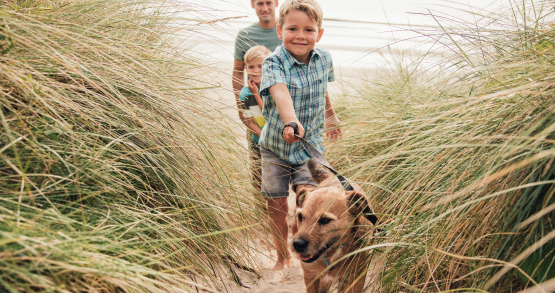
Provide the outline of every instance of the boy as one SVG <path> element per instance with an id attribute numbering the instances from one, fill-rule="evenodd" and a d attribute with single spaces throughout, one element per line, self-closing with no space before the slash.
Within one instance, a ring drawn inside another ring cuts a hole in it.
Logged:
<path id="1" fill-rule="evenodd" d="M 252 133 L 252 139 L 249 139 L 251 154 L 251 167 L 253 187 L 260 192 L 261 175 L 260 168 L 260 156 L 259 139 L 262 129 L 265 124 L 265 120 L 262 116 L 263 103 L 258 91 L 261 81 L 262 66 L 263 60 L 272 53 L 264 46 L 253 46 L 244 54 L 245 70 L 249 77 L 247 82 L 247 86 L 243 87 L 239 95 L 239 98 L 241 102 L 246 125 Z"/>
<path id="2" fill-rule="evenodd" d="M 287 197 L 289 193 L 289 182 L 296 193 L 302 188 L 317 185 L 311 179 L 306 163 L 309 158 L 299 139 L 295 137 L 293 127 L 284 127 L 291 122 L 297 123 L 299 135 L 314 145 L 320 152 L 324 151 L 322 134 L 325 120 L 326 137 L 339 138 L 342 131 L 337 127 L 340 122 L 336 117 L 327 92 L 327 82 L 335 81 L 331 56 L 326 50 L 314 48 L 316 42 L 320 40 L 324 31 L 321 27 L 323 17 L 321 9 L 316 0 L 287 0 L 280 8 L 277 30 L 278 37 L 284 42 L 271 55 L 264 60 L 260 93 L 264 101 L 263 115 L 266 120 L 266 124 L 261 133 L 260 140 L 262 163 L 262 194 L 267 200 L 270 221 L 275 225 L 276 231 L 272 236 L 279 257 L 273 269 L 282 269 L 288 267 L 290 258 L 287 246 L 288 228 L 286 218 L 288 210 Z M 297 233 L 295 219 L 292 225 L 293 234 Z"/>

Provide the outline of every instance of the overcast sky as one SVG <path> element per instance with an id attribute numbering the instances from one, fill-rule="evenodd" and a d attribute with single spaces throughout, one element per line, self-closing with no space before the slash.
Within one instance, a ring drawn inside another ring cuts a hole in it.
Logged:
<path id="1" fill-rule="evenodd" d="M 472 6 L 475 9 L 483 9 L 489 7 L 492 3 L 497 4 L 504 2 L 499 0 L 471 0 L 459 1 L 425 0 L 388 0 L 384 1 L 376 0 L 318 0 L 324 12 L 324 17 L 329 18 L 336 18 L 352 20 L 367 21 L 385 22 L 389 19 L 390 22 L 414 23 L 427 22 L 425 18 L 410 13 L 424 12 L 428 9 L 441 12 L 453 13 L 453 7 L 467 9 Z M 251 9 L 249 0 L 224 0 L 216 1 L 212 0 L 212 3 L 216 4 L 219 9 L 228 9 L 249 14 L 251 18 L 255 18 L 253 9 Z"/>

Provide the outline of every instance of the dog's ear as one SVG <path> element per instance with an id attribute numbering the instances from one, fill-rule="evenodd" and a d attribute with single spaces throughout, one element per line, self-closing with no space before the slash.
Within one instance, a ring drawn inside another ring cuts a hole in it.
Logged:
<path id="1" fill-rule="evenodd" d="M 296 199 L 296 204 L 298 208 L 302 208 L 302 204 L 303 205 L 307 195 L 308 195 L 308 190 L 304 188 L 301 188 L 298 193 Z"/>
<path id="2" fill-rule="evenodd" d="M 349 207 L 349 211 L 354 215 L 360 215 L 362 212 L 364 217 L 375 225 L 378 221 L 378 219 L 371 208 L 369 203 L 367 199 L 364 194 L 356 190 L 354 191 L 346 191 L 347 200 Z"/>
<path id="3" fill-rule="evenodd" d="M 329 177 L 334 177 L 333 173 L 332 173 L 328 170 L 327 169 L 322 167 L 317 161 L 313 159 L 309 159 L 307 162 L 307 165 L 311 174 L 312 179 L 317 183 L 319 184 Z"/>

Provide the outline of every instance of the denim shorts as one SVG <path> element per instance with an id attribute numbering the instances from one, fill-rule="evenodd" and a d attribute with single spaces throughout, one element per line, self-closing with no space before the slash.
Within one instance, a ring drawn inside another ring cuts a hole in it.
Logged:
<path id="1" fill-rule="evenodd" d="M 261 147 L 260 149 L 262 160 L 261 164 L 262 170 L 262 196 L 266 198 L 279 198 L 288 197 L 289 193 L 289 185 L 291 184 L 293 191 L 295 191 L 297 185 L 310 185 L 317 186 L 317 183 L 312 180 L 311 176 L 306 163 L 299 165 L 294 165 L 286 161 L 279 158 L 276 154 L 271 151 Z"/>

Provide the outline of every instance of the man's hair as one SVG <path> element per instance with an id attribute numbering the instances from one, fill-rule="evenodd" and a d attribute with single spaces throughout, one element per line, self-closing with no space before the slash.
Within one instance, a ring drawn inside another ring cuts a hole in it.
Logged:
<path id="1" fill-rule="evenodd" d="M 271 51 L 264 46 L 258 45 L 259 46 L 254 46 L 249 49 L 245 54 L 244 56 L 244 60 L 245 64 L 246 64 L 253 60 L 257 58 L 265 58 L 272 53 L 271 52 Z"/>
<path id="2" fill-rule="evenodd" d="M 320 6 L 316 0 L 286 0 L 281 6 L 279 12 L 279 24 L 282 29 L 284 24 L 286 15 L 294 11 L 301 11 L 307 14 L 310 18 L 316 22 L 319 30 L 320 30 L 322 26 L 323 14 L 322 10 Z"/>

